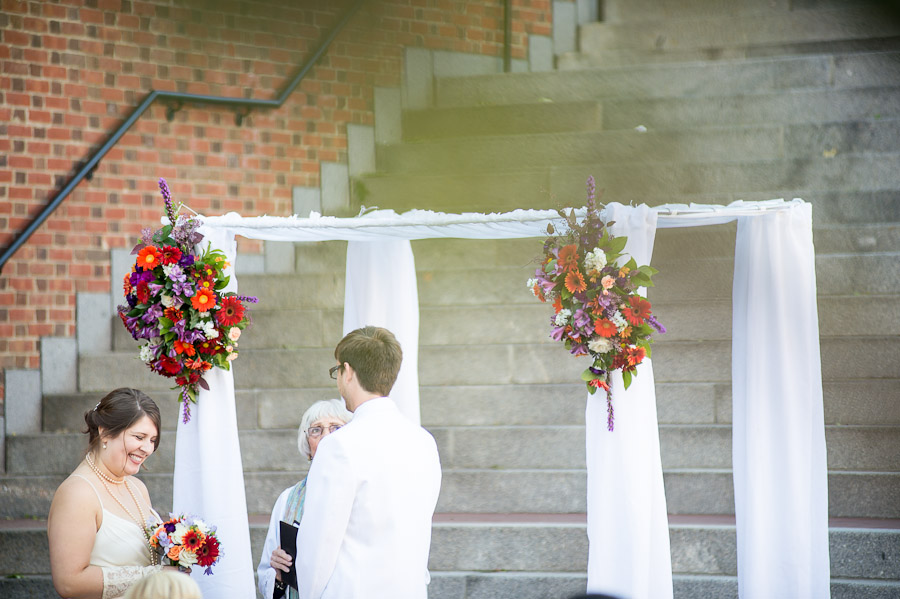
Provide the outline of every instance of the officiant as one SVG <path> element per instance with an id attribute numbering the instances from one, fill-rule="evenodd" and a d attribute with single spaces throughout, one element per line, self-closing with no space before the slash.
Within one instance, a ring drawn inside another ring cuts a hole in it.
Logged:
<path id="1" fill-rule="evenodd" d="M 306 491 L 306 476 L 301 481 L 283 491 L 277 499 L 271 515 L 270 522 L 261 558 L 257 570 L 259 591 L 265 599 L 278 599 L 282 597 L 293 599 L 297 597 L 297 590 L 286 583 L 283 575 L 290 571 L 292 562 L 291 556 L 281 548 L 281 521 L 293 526 L 298 526 L 302 515 Z M 311 463 L 315 455 L 319 442 L 352 419 L 352 415 L 346 408 L 343 400 L 339 399 L 316 401 L 303 415 L 298 432 L 298 450 Z"/>

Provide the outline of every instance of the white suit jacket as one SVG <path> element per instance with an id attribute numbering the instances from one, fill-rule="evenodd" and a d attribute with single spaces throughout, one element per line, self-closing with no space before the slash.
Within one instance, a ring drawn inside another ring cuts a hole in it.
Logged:
<path id="1" fill-rule="evenodd" d="M 426 599 L 428 578 L 427 563 L 430 549 L 432 518 L 440 490 L 441 468 L 436 444 L 430 433 L 409 421 L 389 398 L 375 398 L 358 407 L 351 422 L 321 441 L 308 476 L 305 503 L 297 541 L 297 574 L 301 599 Z"/>

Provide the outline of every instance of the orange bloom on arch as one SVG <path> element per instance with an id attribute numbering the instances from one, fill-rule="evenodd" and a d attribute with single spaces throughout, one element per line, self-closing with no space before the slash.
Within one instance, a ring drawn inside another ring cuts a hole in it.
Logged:
<path id="1" fill-rule="evenodd" d="M 638 346 L 627 349 L 627 361 L 630 366 L 635 366 L 641 363 L 646 356 L 646 352 L 645 348 Z"/>
<path id="2" fill-rule="evenodd" d="M 206 312 L 216 305 L 216 298 L 214 292 L 209 289 L 200 287 L 192 298 L 191 296 L 191 303 L 194 308 L 201 312 Z"/>
<path id="3" fill-rule="evenodd" d="M 595 325 L 595 332 L 604 337 L 608 338 L 614 336 L 617 332 L 617 327 L 613 322 L 605 318 L 596 320 Z"/>
<path id="4" fill-rule="evenodd" d="M 559 254 L 558 263 L 564 271 L 570 271 L 577 268 L 577 262 L 578 258 L 577 247 L 574 243 L 566 246 L 559 250 Z"/>
<path id="5" fill-rule="evenodd" d="M 554 300 L 553 305 L 556 315 L 557 314 L 563 309 L 561 297 L 557 296 Z"/>
<path id="6" fill-rule="evenodd" d="M 622 308 L 621 312 L 628 322 L 635 326 L 641 325 L 645 319 L 649 317 L 651 312 L 651 306 L 650 302 L 638 296 L 632 296 L 628 298 L 630 306 Z"/>
<path id="7" fill-rule="evenodd" d="M 173 345 L 175 350 L 177 354 L 184 354 L 187 356 L 193 356 L 197 353 L 193 345 L 189 343 L 186 343 L 176 339 Z"/>
<path id="8" fill-rule="evenodd" d="M 572 293 L 578 293 L 586 290 L 586 284 L 582 274 L 577 269 L 567 273 L 565 280 L 565 288 Z"/>
<path id="9" fill-rule="evenodd" d="M 167 557 L 175 562 L 179 560 L 183 545 L 172 545 L 169 549 L 167 553 Z"/>
<path id="10" fill-rule="evenodd" d="M 152 246 L 145 246 L 138 254 L 136 264 L 145 270 L 151 270 L 160 264 L 160 255 L 156 247 Z"/>

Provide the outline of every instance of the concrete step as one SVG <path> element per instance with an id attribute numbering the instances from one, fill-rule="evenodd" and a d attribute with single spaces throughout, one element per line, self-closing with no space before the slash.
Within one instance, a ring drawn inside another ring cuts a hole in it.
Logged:
<path id="1" fill-rule="evenodd" d="M 503 106 L 470 107 L 403 111 L 402 131 L 404 141 L 472 136 L 550 133 L 594 131 L 602 129 L 604 123 L 602 104 L 594 101 L 527 104 Z"/>
<path id="2" fill-rule="evenodd" d="M 586 511 L 586 471 L 582 469 L 478 469 L 445 467 L 437 509 L 439 513 L 471 512 L 486 513 L 579 513 Z M 829 473 L 829 514 L 833 517 L 858 518 L 900 518 L 900 504 L 896 501 L 900 488 L 900 472 L 848 472 L 834 471 Z M 664 475 L 667 508 L 670 514 L 728 515 L 734 513 L 733 479 L 730 469 L 666 469 Z M 0 506 L 0 518 L 46 518 L 55 490 L 66 475 L 6 475 L 0 478 L 4 499 Z M 257 471 L 243 473 L 250 514 L 268 514 L 280 491 L 294 484 L 305 475 L 305 461 L 298 456 L 291 471 Z M 154 473 L 142 473 L 141 478 L 147 486 L 159 513 L 170 511 L 173 488 L 171 471 L 163 472 L 157 468 Z M 543 492 L 551 484 L 555 493 Z"/>
<path id="3" fill-rule="evenodd" d="M 753 15 L 751 22 L 745 15 L 725 15 L 717 13 L 714 9 L 702 16 L 671 15 L 656 18 L 647 13 L 640 19 L 630 19 L 626 21 L 589 23 L 581 26 L 579 32 L 579 49 L 584 54 L 601 56 L 609 50 L 636 50 L 648 53 L 664 53 L 668 51 L 688 51 L 692 50 L 712 52 L 744 49 L 748 47 L 809 42 L 823 45 L 828 42 L 900 36 L 900 22 L 891 14 L 870 5 L 862 8 L 844 8 L 791 11 L 777 10 Z"/>
<path id="4" fill-rule="evenodd" d="M 597 102 L 524 104 L 430 109 L 404 112 L 404 141 L 431 140 L 506 135 L 523 135 L 629 129 L 642 125 L 652 130 L 685 129 L 694 127 L 785 124 L 812 124 L 876 120 L 900 117 L 900 104 L 896 83 L 891 86 L 855 89 L 780 90 L 776 92 L 712 97 L 607 99 Z"/>
<path id="5" fill-rule="evenodd" d="M 428 592 L 429 599 L 545 599 L 549 597 L 569 597 L 585 591 L 586 575 L 576 573 L 566 574 L 539 572 L 488 573 L 480 572 L 432 572 Z M 738 599 L 737 578 L 728 576 L 673 575 L 674 599 Z M 893 599 L 898 591 L 898 585 L 892 582 L 860 581 L 849 579 L 832 579 L 830 596 L 834 599 Z M 0 579 L 0 595 L 7 599 L 29 599 L 52 596 L 55 592 L 49 575 Z"/>
<path id="6" fill-rule="evenodd" d="M 632 98 L 625 100 L 607 100 L 602 103 L 604 115 L 603 129 L 631 129 L 640 125 L 653 129 L 700 127 L 715 124 L 719 125 L 828 123 L 854 121 L 867 121 L 900 116 L 900 103 L 897 87 L 882 87 L 842 90 L 788 90 L 772 93 L 700 98 Z"/>
<path id="7" fill-rule="evenodd" d="M 424 426 L 577 425 L 583 425 L 586 394 L 584 386 L 577 381 L 555 384 L 503 385 L 499 384 L 428 386 L 420 387 L 421 417 Z M 825 423 L 837 425 L 900 425 L 900 379 L 845 379 L 828 381 L 824 388 Z M 697 382 L 663 383 L 656 384 L 658 422 L 662 424 L 727 424 L 731 422 L 732 402 L 730 383 L 703 383 Z M 296 389 L 237 390 L 236 395 L 238 429 L 274 429 L 299 427 L 301 415 L 315 400 L 337 395 L 334 386 Z M 96 393 L 45 396 L 43 404 L 43 432 L 78 433 L 84 412 L 92 408 L 99 397 Z M 174 431 L 178 420 L 177 399 L 174 393 L 153 396 L 162 411 L 163 431 Z"/>
<path id="8" fill-rule="evenodd" d="M 532 426 L 430 427 L 436 439 L 444 468 L 487 469 L 585 469 L 585 449 L 584 426 L 547 425 Z M 826 426 L 829 471 L 849 471 L 891 472 L 900 464 L 900 426 Z M 663 469 L 727 469 L 731 467 L 731 427 L 727 425 L 663 425 L 658 427 Z M 86 438 L 80 434 L 42 434 L 10 436 L 7 440 L 7 473 L 13 475 L 68 474 L 83 459 Z M 242 430 L 239 432 L 244 472 L 261 472 L 296 471 L 299 457 L 295 452 L 297 431 L 293 429 Z M 147 462 L 148 472 L 170 473 L 174 467 L 174 443 L 167 439 Z"/>
<path id="9" fill-rule="evenodd" d="M 587 363 L 585 358 L 574 358 L 554 344 L 525 345 L 515 343 L 477 346 L 422 346 L 419 353 L 419 383 L 427 386 L 452 385 L 537 384 L 569 383 L 578 380 Z M 329 381 L 327 373 L 333 362 L 332 348 L 314 349 L 257 349 L 243 354 L 233 367 L 236 389 L 287 389 L 299 386 L 325 387 Z M 662 334 L 655 343 L 653 354 L 655 378 L 659 382 L 724 382 L 730 380 L 731 365 L 730 356 L 731 344 L 727 341 L 668 341 Z M 850 371 L 857 378 L 896 379 L 900 350 L 895 337 L 844 337 L 821 339 L 823 379 L 840 381 Z M 122 386 L 134 386 L 158 396 L 166 392 L 168 380 L 153 373 L 133 355 L 109 353 L 82 356 L 79 360 L 81 390 L 99 392 Z M 533 325 L 539 327 L 545 324 L 539 321 Z"/>
<path id="10" fill-rule="evenodd" d="M 819 124 L 718 126 L 684 129 L 653 129 L 644 132 L 630 129 L 610 131 L 553 133 L 416 142 L 379 147 L 377 159 L 379 173 L 411 174 L 426 172 L 431 174 L 478 173 L 543 168 L 550 164 L 611 164 L 641 162 L 691 162 L 724 163 L 737 161 L 812 158 L 821 157 L 825 151 L 847 154 L 891 153 L 900 151 L 900 119 L 882 119 L 875 121 L 861 121 Z"/>
<path id="11" fill-rule="evenodd" d="M 823 9 L 827 10 L 870 7 L 877 8 L 885 3 L 875 0 L 808 0 L 802 1 L 778 0 L 745 0 L 741 2 L 731 2 L 727 0 L 605 0 L 602 21 L 613 23 L 630 22 L 668 18 L 709 17 L 709 16 L 756 17 L 762 15 L 805 13 Z"/>
<path id="12" fill-rule="evenodd" d="M 735 96 L 791 90 L 818 90 L 857 89 L 897 85 L 896 73 L 900 51 L 764 58 L 708 63 L 683 63 L 656 65 L 640 65 L 575 71 L 440 78 L 435 81 L 435 106 L 444 107 L 597 101 L 612 98 L 644 98 Z"/>
<path id="13" fill-rule="evenodd" d="M 367 190 L 367 202 L 401 211 L 422 207 L 423 194 L 427 195 L 429 209 L 451 212 L 474 212 L 507 211 L 519 208 L 553 208 L 584 204 L 584 182 L 593 174 L 605 202 L 661 204 L 693 202 L 723 204 L 737 199 L 752 200 L 799 197 L 813 203 L 817 222 L 900 222 L 900 201 L 897 196 L 900 154 L 853 155 L 840 153 L 826 158 L 827 147 L 820 157 L 771 161 L 742 161 L 730 163 L 639 163 L 611 166 L 600 163 L 558 166 L 549 164 L 541 168 L 457 177 L 435 174 L 371 175 L 358 178 Z"/>
<path id="14" fill-rule="evenodd" d="M 587 549 L 586 527 L 583 514 L 564 517 L 520 518 L 516 521 L 461 516 L 453 519 L 437 518 L 433 527 L 429 569 L 438 572 L 480 571 L 581 573 L 586 569 Z M 848 578 L 895 582 L 900 574 L 900 562 L 895 553 L 900 534 L 894 521 L 874 523 L 882 528 L 830 528 L 831 574 L 833 578 Z M 718 519 L 674 517 L 669 527 L 674 575 L 737 575 L 734 524 L 708 524 Z M 0 574 L 45 575 L 49 573 L 49 564 L 45 521 L 30 522 L 4 523 L 0 535 L 5 551 L 0 554 Z M 251 524 L 251 549 L 254 559 L 258 558 L 265 538 L 266 523 Z"/>

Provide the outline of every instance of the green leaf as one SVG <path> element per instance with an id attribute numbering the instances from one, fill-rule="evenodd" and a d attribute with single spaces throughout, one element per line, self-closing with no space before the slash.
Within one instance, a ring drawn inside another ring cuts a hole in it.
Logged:
<path id="1" fill-rule="evenodd" d="M 596 387 L 590 386 L 592 385 L 587 385 L 587 389 L 590 395 L 592 395 L 596 393 Z"/>
<path id="2" fill-rule="evenodd" d="M 610 240 L 607 246 L 609 251 L 616 253 L 621 253 L 625 246 L 627 242 L 627 237 L 623 236 L 619 236 L 614 238 Z"/>
<path id="3" fill-rule="evenodd" d="M 622 376 L 625 390 L 626 389 L 628 389 L 631 383 L 632 379 L 632 374 L 630 371 L 626 371 L 622 370 Z"/>
<path id="4" fill-rule="evenodd" d="M 626 264 L 625 263 L 624 267 L 629 269 L 629 271 L 633 271 L 637 269 L 637 264 L 634 258 L 630 258 Z"/>
<path id="5" fill-rule="evenodd" d="M 162 328 L 162 330 L 166 331 L 171 328 L 174 324 L 172 320 L 166 317 L 159 317 L 158 321 Z"/>
<path id="6" fill-rule="evenodd" d="M 597 377 L 591 372 L 590 368 L 586 368 L 582 373 L 581 375 L 581 379 L 586 382 L 592 380 Z"/>

